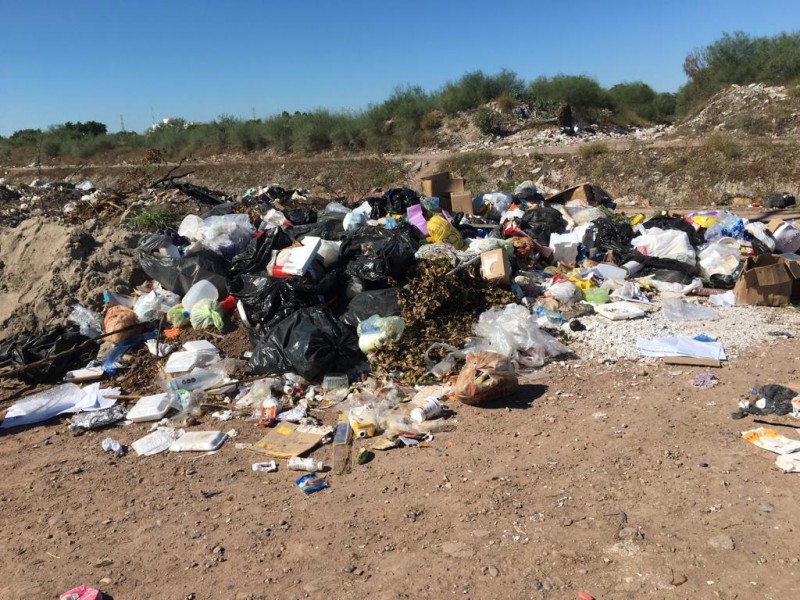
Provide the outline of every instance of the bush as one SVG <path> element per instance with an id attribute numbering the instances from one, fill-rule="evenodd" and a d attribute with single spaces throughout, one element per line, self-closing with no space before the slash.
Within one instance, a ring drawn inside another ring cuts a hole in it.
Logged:
<path id="1" fill-rule="evenodd" d="M 583 159 L 591 159 L 608 152 L 609 148 L 607 144 L 603 142 L 590 142 L 582 144 L 578 148 L 578 155 Z"/>
<path id="2" fill-rule="evenodd" d="M 473 122 L 482 133 L 489 135 L 498 135 L 502 133 L 498 115 L 490 109 L 486 108 L 481 108 L 473 115 Z"/>
<path id="3" fill-rule="evenodd" d="M 609 93 L 599 85 L 597 81 L 586 76 L 570 76 L 561 74 L 551 78 L 541 77 L 536 79 L 528 86 L 528 93 L 536 101 L 557 105 L 566 103 L 570 105 L 575 118 L 585 120 L 594 120 L 602 110 L 610 110 L 614 109 L 614 103 Z"/>
<path id="4" fill-rule="evenodd" d="M 512 97 L 519 97 L 524 92 L 524 83 L 513 71 L 503 70 L 495 76 L 489 76 L 478 70 L 464 75 L 458 81 L 446 83 L 441 90 L 434 95 L 436 103 L 446 114 L 453 114 L 478 107 L 505 94 Z"/>
<path id="5" fill-rule="evenodd" d="M 182 217 L 168 207 L 152 205 L 138 209 L 133 212 L 126 218 L 126 222 L 137 231 L 146 232 L 150 232 L 160 230 L 176 229 L 179 225 Z"/>
<path id="6" fill-rule="evenodd" d="M 722 154 L 726 160 L 734 160 L 740 158 L 743 153 L 742 147 L 729 135 L 724 133 L 715 133 L 707 138 L 706 143 L 707 147 Z"/>

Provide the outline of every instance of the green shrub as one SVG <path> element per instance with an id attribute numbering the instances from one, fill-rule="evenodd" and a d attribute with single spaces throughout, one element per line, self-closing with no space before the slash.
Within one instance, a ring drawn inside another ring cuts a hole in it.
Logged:
<path id="1" fill-rule="evenodd" d="M 740 158 L 743 153 L 742 147 L 729 135 L 724 133 L 715 133 L 707 138 L 706 143 L 707 147 L 722 154 L 726 160 L 734 160 Z"/>
<path id="2" fill-rule="evenodd" d="M 473 122 L 482 133 L 489 135 L 498 135 L 501 133 L 501 129 L 499 117 L 493 110 L 486 108 L 481 108 L 473 115 Z"/>
<path id="3" fill-rule="evenodd" d="M 575 118 L 582 120 L 594 120 L 602 110 L 613 110 L 614 103 L 610 94 L 595 80 L 586 76 L 570 76 L 561 74 L 550 78 L 541 76 L 529 84 L 528 94 L 536 101 L 555 106 L 566 103 L 570 105 Z"/>
<path id="4" fill-rule="evenodd" d="M 134 211 L 126 218 L 126 222 L 137 231 L 146 232 L 161 230 L 176 229 L 179 225 L 182 217 L 171 209 L 163 206 L 150 205 Z"/>
<path id="5" fill-rule="evenodd" d="M 578 148 L 578 155 L 583 159 L 591 159 L 606 153 L 609 152 L 609 148 L 607 144 L 603 142 L 591 142 L 582 144 Z"/>

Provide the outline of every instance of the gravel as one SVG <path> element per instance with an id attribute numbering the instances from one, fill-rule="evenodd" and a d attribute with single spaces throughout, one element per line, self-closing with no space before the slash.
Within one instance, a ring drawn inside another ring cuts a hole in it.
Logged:
<path id="1" fill-rule="evenodd" d="M 735 358 L 738 351 L 778 338 L 797 337 L 800 333 L 800 313 L 797 309 L 748 306 L 740 306 L 716 308 L 720 318 L 716 320 L 681 322 L 666 320 L 661 311 L 660 303 L 654 303 L 649 314 L 643 318 L 619 321 L 612 321 L 598 315 L 581 317 L 580 321 L 586 326 L 586 331 L 572 332 L 568 344 L 580 358 L 620 358 L 635 359 L 641 357 L 635 346 L 637 338 L 682 335 L 692 337 L 703 333 L 722 343 L 728 358 Z"/>

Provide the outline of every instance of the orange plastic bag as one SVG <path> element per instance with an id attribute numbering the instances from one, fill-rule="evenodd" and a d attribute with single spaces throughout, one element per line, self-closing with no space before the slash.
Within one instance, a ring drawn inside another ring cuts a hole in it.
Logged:
<path id="1" fill-rule="evenodd" d="M 466 364 L 457 378 L 455 386 L 456 398 L 463 403 L 471 405 L 479 405 L 494 400 L 510 393 L 518 388 L 518 378 L 510 359 L 503 355 L 491 352 L 475 352 L 466 354 Z"/>

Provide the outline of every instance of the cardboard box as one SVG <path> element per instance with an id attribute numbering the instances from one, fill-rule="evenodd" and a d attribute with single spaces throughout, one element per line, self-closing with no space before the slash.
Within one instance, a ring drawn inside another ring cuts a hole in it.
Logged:
<path id="1" fill-rule="evenodd" d="M 560 192 L 547 199 L 547 202 L 564 204 L 570 201 L 583 201 L 587 206 L 606 205 L 612 201 L 610 197 L 601 187 L 588 183 L 584 183 Z"/>
<path id="2" fill-rule="evenodd" d="M 481 254 L 481 275 L 486 281 L 501 283 L 508 285 L 510 282 L 511 268 L 508 256 L 502 248 L 498 248 Z"/>
<path id="3" fill-rule="evenodd" d="M 734 292 L 737 304 L 769 306 L 784 306 L 792 302 L 800 302 L 800 257 L 793 258 L 797 255 L 772 255 L 768 254 L 755 257 L 748 257 L 741 273 L 734 287 Z"/>
<path id="4" fill-rule="evenodd" d="M 453 213 L 457 213 L 461 212 L 470 215 L 474 214 L 472 199 L 472 194 L 468 190 L 463 192 L 454 192 L 450 194 L 450 208 Z"/>
<path id="5" fill-rule="evenodd" d="M 461 193 L 465 191 L 465 180 L 462 178 L 453 178 L 450 172 L 444 172 L 420 179 L 424 195 L 430 197 L 438 197 L 440 200 L 440 206 L 443 210 L 452 211 L 451 196 L 454 193 Z"/>

